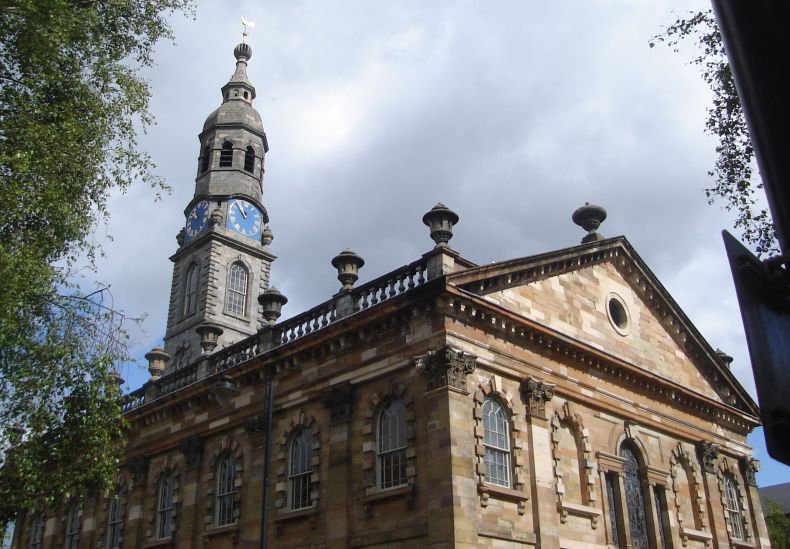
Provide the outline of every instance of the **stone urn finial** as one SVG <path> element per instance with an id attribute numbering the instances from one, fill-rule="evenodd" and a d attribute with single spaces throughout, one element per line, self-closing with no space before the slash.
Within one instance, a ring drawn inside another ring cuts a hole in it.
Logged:
<path id="1" fill-rule="evenodd" d="M 179 247 L 183 245 L 185 241 L 185 229 L 183 228 L 177 233 L 176 237 L 177 243 Z"/>
<path id="2" fill-rule="evenodd" d="M 720 349 L 716 349 L 715 353 L 728 369 L 731 369 L 731 365 L 734 359 L 724 351 Z"/>
<path id="3" fill-rule="evenodd" d="M 267 224 L 263 230 L 261 234 L 261 242 L 264 247 L 268 247 L 272 242 L 274 238 L 273 234 L 269 226 Z"/>
<path id="4" fill-rule="evenodd" d="M 585 205 L 577 209 L 572 215 L 573 222 L 581 227 L 589 233 L 581 240 L 582 244 L 605 239 L 603 236 L 596 232 L 600 225 L 607 218 L 607 213 L 605 209 L 599 206 L 589 204 L 587 201 Z"/>
<path id="5" fill-rule="evenodd" d="M 151 381 L 155 381 L 159 379 L 164 371 L 166 362 L 170 360 L 170 355 L 160 347 L 155 347 L 145 355 L 145 359 L 148 360 L 149 364 L 148 370 L 151 375 Z"/>
<path id="6" fill-rule="evenodd" d="M 459 222 L 459 216 L 454 212 L 441 203 L 437 203 L 430 211 L 425 214 L 422 219 L 423 223 L 429 227 L 430 231 L 430 237 L 435 241 L 435 248 L 446 247 L 453 234 L 452 235 L 453 226 Z"/>
<path id="7" fill-rule="evenodd" d="M 220 208 L 215 208 L 212 212 L 209 217 L 209 223 L 213 228 L 217 228 L 222 226 L 224 219 L 224 214 Z"/>
<path id="8" fill-rule="evenodd" d="M 259 303 L 262 307 L 262 314 L 268 325 L 273 326 L 282 313 L 282 308 L 288 301 L 287 297 L 281 293 L 274 287 L 270 287 L 260 294 L 258 298 Z"/>
<path id="9" fill-rule="evenodd" d="M 359 270 L 365 263 L 364 259 L 350 249 L 347 248 L 332 259 L 331 264 L 337 269 L 338 273 L 337 279 L 341 282 L 342 286 L 341 290 L 350 290 L 358 279 Z"/>
<path id="10" fill-rule="evenodd" d="M 219 325 L 207 322 L 205 322 L 195 328 L 195 330 L 201 338 L 200 344 L 204 354 L 211 354 L 218 344 L 218 339 L 224 332 L 223 328 Z"/>

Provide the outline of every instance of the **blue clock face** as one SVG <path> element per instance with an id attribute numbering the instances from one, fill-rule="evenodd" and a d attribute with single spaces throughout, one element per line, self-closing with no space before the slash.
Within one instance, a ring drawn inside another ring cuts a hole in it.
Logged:
<path id="1" fill-rule="evenodd" d="M 202 200 L 194 205 L 187 217 L 185 229 L 185 234 L 188 239 L 193 238 L 203 230 L 207 223 L 208 216 L 209 202 L 206 200 Z"/>
<path id="2" fill-rule="evenodd" d="M 255 205 L 243 199 L 232 199 L 229 203 L 228 211 L 227 228 L 250 238 L 257 239 L 261 236 L 262 218 L 261 213 Z"/>

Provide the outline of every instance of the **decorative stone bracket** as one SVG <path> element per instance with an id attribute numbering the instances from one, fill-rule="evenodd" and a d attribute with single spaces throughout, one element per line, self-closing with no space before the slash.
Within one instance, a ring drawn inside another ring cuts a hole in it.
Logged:
<path id="1" fill-rule="evenodd" d="M 702 468 L 705 473 L 716 474 L 716 465 L 719 455 L 719 446 L 715 444 L 705 441 L 701 441 L 697 443 L 697 450 Z"/>
<path id="2" fill-rule="evenodd" d="M 182 441 L 180 445 L 180 449 L 185 456 L 186 460 L 186 468 L 190 469 L 199 468 L 202 464 L 203 458 L 204 442 L 202 438 L 198 436 L 192 436 Z"/>
<path id="3" fill-rule="evenodd" d="M 127 466 L 132 475 L 133 484 L 136 485 L 144 481 L 148 473 L 150 459 L 146 456 L 139 456 L 128 461 Z"/>
<path id="4" fill-rule="evenodd" d="M 527 404 L 528 415 L 547 419 L 546 414 L 546 403 L 553 398 L 556 386 L 530 377 L 521 383 L 521 389 Z"/>
<path id="5" fill-rule="evenodd" d="M 332 424 L 349 421 L 351 420 L 353 407 L 353 388 L 351 384 L 347 383 L 326 388 L 321 393 L 322 404 L 330 410 L 330 416 Z"/>
<path id="6" fill-rule="evenodd" d="M 760 463 L 757 459 L 750 457 L 742 457 L 742 465 L 744 472 L 744 476 L 748 485 L 754 487 L 758 487 L 757 479 L 756 474 L 760 469 Z"/>
<path id="7" fill-rule="evenodd" d="M 415 368 L 426 376 L 428 383 L 428 391 L 444 388 L 452 389 L 467 394 L 467 375 L 475 371 L 477 357 L 459 350 L 446 346 L 436 351 L 430 351 L 424 355 L 413 358 Z"/>

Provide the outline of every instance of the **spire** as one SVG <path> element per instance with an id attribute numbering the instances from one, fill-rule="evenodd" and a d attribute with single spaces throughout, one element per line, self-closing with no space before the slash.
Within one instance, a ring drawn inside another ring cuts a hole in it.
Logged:
<path id="1" fill-rule="evenodd" d="M 252 56 L 252 49 L 250 45 L 245 42 L 241 42 L 234 49 L 234 55 L 236 59 L 236 68 L 228 83 L 222 89 L 223 99 L 223 103 L 232 100 L 241 100 L 251 104 L 256 95 L 255 88 L 248 78 L 246 70 L 248 61 Z"/>

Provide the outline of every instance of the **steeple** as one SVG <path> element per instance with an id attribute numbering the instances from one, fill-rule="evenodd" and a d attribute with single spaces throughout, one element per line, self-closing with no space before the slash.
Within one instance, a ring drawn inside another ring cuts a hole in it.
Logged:
<path id="1" fill-rule="evenodd" d="M 269 248 L 273 235 L 267 226 L 268 214 L 262 202 L 264 163 L 268 145 L 260 114 L 252 105 L 256 92 L 247 74 L 247 66 L 252 54 L 251 46 L 243 41 L 234 48 L 235 71 L 222 89 L 222 104 L 207 117 L 199 136 L 200 146 L 194 196 L 185 208 L 186 223 L 178 238 L 178 249 L 171 259 L 174 265 L 165 349 L 172 358 L 166 367 L 168 372 L 188 364 L 216 345 L 222 348 L 257 332 L 265 323 L 257 296 L 268 288 L 271 262 L 275 259 Z M 212 335 L 211 345 L 205 345 L 206 334 Z"/>

